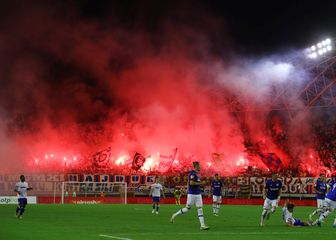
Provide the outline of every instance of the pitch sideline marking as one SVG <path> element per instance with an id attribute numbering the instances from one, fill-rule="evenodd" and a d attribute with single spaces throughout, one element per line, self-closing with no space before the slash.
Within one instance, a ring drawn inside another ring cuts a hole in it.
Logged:
<path id="1" fill-rule="evenodd" d="M 199 235 L 203 233 L 201 232 L 197 232 L 199 233 L 194 232 L 186 233 L 188 232 L 182 233 L 158 233 L 152 232 L 154 233 L 118 233 L 118 235 L 144 235 L 142 236 L 151 235 Z M 232 235 L 263 235 L 266 233 L 262 232 L 224 232 L 225 234 Z M 283 235 L 302 234 L 313 234 L 317 232 L 302 232 L 294 231 L 292 232 L 272 232 L 272 234 L 279 235 Z M 210 232 L 208 230 L 206 233 L 211 235 L 216 235 L 219 233 L 217 232 L 211 232 L 211 229 Z M 330 234 L 328 233 L 318 233 L 324 235 Z M 119 239 L 123 239 L 128 240 L 128 239 L 129 238 L 116 238 Z M 103 235 L 106 236 L 110 236 L 108 235 Z M 132 240 L 133 239 L 129 239 L 130 240 Z"/>
<path id="2" fill-rule="evenodd" d="M 99 237 L 112 238 L 112 239 L 127 240 L 131 240 L 133 239 L 127 238 L 119 237 L 108 235 L 100 234 Z"/>

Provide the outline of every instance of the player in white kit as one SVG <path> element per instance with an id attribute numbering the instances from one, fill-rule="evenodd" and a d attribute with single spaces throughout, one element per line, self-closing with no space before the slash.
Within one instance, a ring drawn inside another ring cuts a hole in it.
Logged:
<path id="1" fill-rule="evenodd" d="M 310 222 L 306 222 L 302 221 L 299 219 L 293 217 L 293 213 L 295 205 L 291 203 L 287 202 L 285 206 L 282 209 L 282 213 L 283 219 L 286 225 L 289 226 L 312 226 L 312 223 Z"/>
<path id="2" fill-rule="evenodd" d="M 158 182 L 158 177 L 156 177 L 154 181 L 155 181 L 154 184 L 151 185 L 151 189 L 149 195 L 152 196 L 152 201 L 153 205 L 152 206 L 153 208 L 152 213 L 155 214 L 153 213 L 159 214 L 159 205 L 161 194 L 162 192 L 162 196 L 165 197 L 164 194 L 162 185 Z"/>
<path id="3" fill-rule="evenodd" d="M 17 182 L 14 190 L 18 195 L 18 206 L 16 210 L 16 217 L 21 219 L 26 207 L 27 203 L 27 191 L 32 190 L 33 188 L 28 186 L 28 184 L 25 180 L 25 176 L 21 174 L 20 178 L 20 182 Z"/>

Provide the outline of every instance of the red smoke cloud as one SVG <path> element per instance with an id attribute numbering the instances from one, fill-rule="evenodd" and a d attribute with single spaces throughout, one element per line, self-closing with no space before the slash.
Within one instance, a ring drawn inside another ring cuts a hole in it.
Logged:
<path id="1" fill-rule="evenodd" d="M 159 168 L 162 161 L 172 161 L 155 156 L 161 153 L 170 155 L 172 149 L 179 148 L 175 164 L 177 168 L 182 161 L 188 166 L 192 160 L 199 160 L 205 168 L 218 164 L 215 170 L 227 175 L 235 174 L 241 167 L 237 162 L 246 157 L 244 141 L 248 138 L 255 143 L 264 139 L 270 152 L 276 151 L 285 164 L 289 164 L 288 156 L 281 151 L 265 133 L 266 113 L 248 115 L 244 125 L 223 102 L 229 97 L 245 92 L 251 105 L 264 105 L 268 100 L 264 95 L 269 83 L 263 79 L 252 84 L 249 75 L 262 79 L 257 75 L 264 66 L 245 64 L 231 66 L 222 60 L 222 53 L 227 52 L 225 59 L 233 59 L 226 42 L 228 38 L 217 34 L 219 28 L 223 33 L 223 25 L 206 15 L 188 14 L 184 16 L 173 7 L 174 12 L 163 17 L 154 30 L 136 22 L 129 25 L 120 23 L 117 18 L 108 16 L 97 19 L 82 15 L 80 8 L 74 4 L 67 6 L 60 4 L 28 6 L 22 3 L 17 9 L 7 5 L 12 17 L 3 16 L 0 46 L 1 52 L 0 63 L 5 67 L 0 72 L 0 76 L 4 83 L 0 91 L 1 111 L 1 142 L 11 146 L 1 152 L 1 164 L 20 160 L 46 162 L 45 154 L 58 153 L 63 156 L 89 155 L 111 146 L 111 166 L 127 161 L 122 155 L 132 156 L 135 151 L 151 157 L 152 164 Z M 223 153 L 223 163 L 214 163 L 211 153 Z M 265 167 L 257 157 L 253 162 L 244 164 Z M 171 17 L 180 17 L 180 25 L 174 24 Z M 275 71 L 267 71 L 264 75 L 271 76 Z M 220 55 L 213 52 L 220 46 Z M 55 171 L 64 171 L 57 164 Z M 285 80 L 288 76 L 287 72 L 280 78 Z M 279 65 L 271 66 L 266 67 L 278 69 Z"/>

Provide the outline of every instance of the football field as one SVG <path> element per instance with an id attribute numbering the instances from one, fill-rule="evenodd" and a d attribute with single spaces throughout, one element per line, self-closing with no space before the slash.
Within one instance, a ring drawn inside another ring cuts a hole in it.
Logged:
<path id="1" fill-rule="evenodd" d="M 222 206 L 219 217 L 213 216 L 210 204 L 204 207 L 205 223 L 212 228 L 208 231 L 199 231 L 199 223 L 195 207 L 187 214 L 179 216 L 174 224 L 169 222 L 171 214 L 180 208 L 174 205 L 161 205 L 160 214 L 151 214 L 151 205 L 110 205 L 28 205 L 22 220 L 14 217 L 16 205 L 0 205 L 0 240 L 35 240 L 39 239 L 48 240 L 87 240 L 91 239 L 100 240 L 118 239 L 123 240 L 164 240 L 173 239 L 190 240 L 207 239 L 211 240 L 224 239 L 266 239 L 320 240 L 334 240 L 336 235 L 336 229 L 331 227 L 335 215 L 331 214 L 322 227 L 288 227 L 283 224 L 281 217 L 281 208 L 267 221 L 264 227 L 259 226 L 261 206 Z M 314 209 L 310 207 L 296 207 L 294 216 L 306 221 L 308 214 Z"/>

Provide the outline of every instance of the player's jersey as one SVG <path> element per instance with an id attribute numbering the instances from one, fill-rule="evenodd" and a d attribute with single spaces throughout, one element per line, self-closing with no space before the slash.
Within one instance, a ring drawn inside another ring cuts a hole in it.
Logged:
<path id="1" fill-rule="evenodd" d="M 19 192 L 18 197 L 19 198 L 25 198 L 27 197 L 28 183 L 26 182 L 20 182 L 22 181 L 18 182 L 17 181 L 15 189 Z"/>
<path id="2" fill-rule="evenodd" d="M 178 189 L 174 191 L 174 195 L 178 197 L 179 196 L 181 195 L 181 190 L 178 190 Z"/>
<path id="3" fill-rule="evenodd" d="M 192 180 L 196 182 L 200 182 L 200 178 L 197 172 L 193 170 L 189 173 L 188 180 L 188 194 L 201 194 L 201 190 L 200 185 L 190 185 L 190 181 Z"/>
<path id="4" fill-rule="evenodd" d="M 336 182 L 334 183 L 332 184 L 334 185 L 332 185 L 330 190 L 326 196 L 326 198 L 327 198 L 333 201 L 336 201 Z"/>
<path id="5" fill-rule="evenodd" d="M 223 185 L 221 181 L 219 180 L 213 180 L 212 183 L 211 188 L 212 186 L 212 189 L 213 195 L 217 196 L 221 196 L 222 194 L 222 189 Z"/>
<path id="6" fill-rule="evenodd" d="M 161 191 L 163 188 L 161 184 L 159 183 L 155 183 L 151 185 L 152 193 L 152 197 L 160 197 L 161 193 Z"/>
<path id="7" fill-rule="evenodd" d="M 315 184 L 316 195 L 316 199 L 320 199 L 324 200 L 325 199 L 325 195 L 327 190 L 327 184 L 319 179 L 318 178 Z"/>
<path id="8" fill-rule="evenodd" d="M 283 220 L 287 223 L 291 223 L 292 225 L 295 221 L 294 217 L 293 217 L 291 212 L 288 211 L 287 207 L 283 207 L 282 210 L 282 214 Z"/>
<path id="9" fill-rule="evenodd" d="M 266 191 L 266 197 L 271 200 L 274 200 L 278 198 L 279 194 L 279 190 L 281 190 L 282 186 L 282 182 L 279 180 L 277 180 L 273 182 L 272 179 L 268 179 L 266 182 L 266 187 L 265 185 Z"/>

